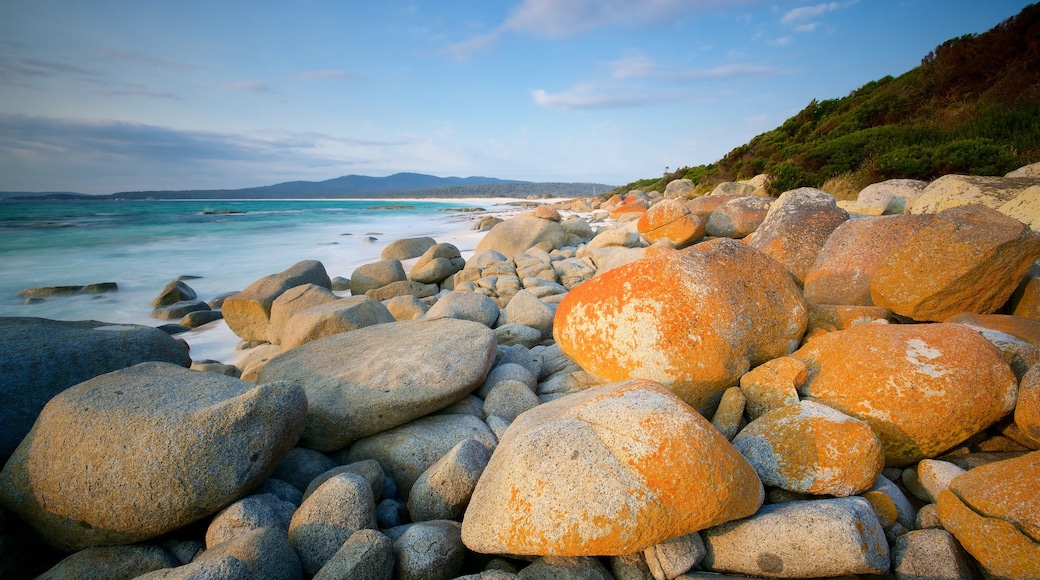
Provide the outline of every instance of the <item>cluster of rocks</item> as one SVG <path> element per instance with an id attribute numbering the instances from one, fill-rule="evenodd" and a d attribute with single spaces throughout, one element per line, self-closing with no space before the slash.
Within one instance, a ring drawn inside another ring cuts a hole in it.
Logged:
<path id="1" fill-rule="evenodd" d="M 866 188 L 857 201 L 839 205 L 827 192 L 803 187 L 770 199 L 760 179 L 722 185 L 698 198 L 689 183 L 674 181 L 663 195 L 642 192 L 542 206 L 493 225 L 467 261 L 457 247 L 424 237 L 398 241 L 347 279 L 331 279 L 320 262 L 303 261 L 226 298 L 219 311 L 249 349 L 238 370 L 191 371 L 186 344 L 152 328 L 0 318 L 0 333 L 13 347 L 0 356 L 8 405 L 1 412 L 0 536 L 0 576 L 188 578 L 559 578 L 684 579 L 746 577 L 1040 578 L 1040 247 L 1030 202 L 1040 178 L 1016 175 L 1002 180 L 948 176 L 924 187 L 888 182 Z M 196 300 L 183 282 L 173 282 L 155 308 Z"/>

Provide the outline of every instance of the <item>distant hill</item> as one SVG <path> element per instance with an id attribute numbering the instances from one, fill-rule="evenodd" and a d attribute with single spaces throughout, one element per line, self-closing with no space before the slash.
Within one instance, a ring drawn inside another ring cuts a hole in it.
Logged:
<path id="1" fill-rule="evenodd" d="M 612 189 L 613 185 L 582 183 L 544 183 L 508 180 L 484 177 L 443 177 L 414 173 L 399 173 L 384 177 L 374 177 L 358 175 L 349 175 L 318 182 L 306 181 L 291 181 L 268 186 L 238 189 L 122 192 L 109 195 L 88 195 L 65 192 L 41 193 L 0 192 L 0 198 L 48 200 L 77 199 L 111 199 L 134 200 L 163 199 L 241 199 L 378 198 L 411 197 L 442 198 L 481 197 L 507 197 L 524 198 L 532 196 L 553 197 L 570 197 L 587 196 Z"/>
<path id="2" fill-rule="evenodd" d="M 662 190 L 673 179 L 690 178 L 703 192 L 720 182 L 748 178 L 763 172 L 773 177 L 769 188 L 774 195 L 799 186 L 822 187 L 832 193 L 843 188 L 855 192 L 867 184 L 891 178 L 933 179 L 944 174 L 1000 175 L 1026 164 L 1040 161 L 1040 5 L 1033 4 L 989 31 L 948 40 L 922 59 L 921 65 L 895 78 L 889 76 L 867 83 L 844 98 L 810 102 L 807 107 L 775 129 L 757 136 L 715 163 L 683 168 L 662 177 L 639 180 L 618 189 Z"/>

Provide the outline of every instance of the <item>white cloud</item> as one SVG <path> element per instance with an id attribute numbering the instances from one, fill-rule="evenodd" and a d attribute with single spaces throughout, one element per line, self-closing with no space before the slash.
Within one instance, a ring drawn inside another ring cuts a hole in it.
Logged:
<path id="1" fill-rule="evenodd" d="M 523 0 L 512 9 L 504 22 L 487 32 L 451 46 L 448 50 L 451 55 L 460 60 L 471 58 L 475 53 L 495 45 L 503 34 L 508 32 L 543 37 L 565 37 L 580 34 L 596 28 L 612 25 L 637 26 L 666 21 L 697 12 L 720 8 L 730 8 L 737 5 L 760 3 L 765 0 Z"/>
<path id="2" fill-rule="evenodd" d="M 785 71 L 771 67 L 758 65 L 744 64 L 723 65 L 706 69 L 692 69 L 682 70 L 671 67 L 662 67 L 650 58 L 638 56 L 621 59 L 612 63 L 613 69 L 613 77 L 620 80 L 642 78 L 668 81 L 673 82 L 687 82 L 716 79 L 745 77 L 785 75 Z"/>
<path id="3" fill-rule="evenodd" d="M 238 81 L 231 81 L 220 84 L 220 87 L 224 89 L 245 92 L 270 92 L 271 88 L 270 85 L 262 81 L 252 80 L 240 80 Z"/>
<path id="4" fill-rule="evenodd" d="M 795 32 L 810 32 L 816 30 L 822 23 L 811 21 L 828 13 L 857 4 L 858 0 L 849 0 L 845 2 L 833 2 L 817 4 L 812 6 L 806 6 L 795 8 L 789 11 L 780 19 L 780 23 L 794 27 Z"/>
<path id="5" fill-rule="evenodd" d="M 547 108 L 553 108 L 565 110 L 575 110 L 634 107 L 652 104 L 697 99 L 696 95 L 687 91 L 661 91 L 620 92 L 590 85 L 581 85 L 574 88 L 554 94 L 549 93 L 542 89 L 532 91 L 532 98 L 537 105 Z"/>
<path id="6" fill-rule="evenodd" d="M 297 73 L 296 77 L 307 80 L 321 80 L 336 81 L 359 80 L 361 76 L 341 70 L 305 70 Z"/>

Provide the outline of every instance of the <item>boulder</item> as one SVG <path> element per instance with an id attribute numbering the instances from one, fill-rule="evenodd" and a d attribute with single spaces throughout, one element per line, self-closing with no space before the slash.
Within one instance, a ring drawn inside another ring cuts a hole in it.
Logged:
<path id="1" fill-rule="evenodd" d="M 304 284 L 288 290 L 272 302 L 268 334 L 269 341 L 274 344 L 280 344 L 286 326 L 291 318 L 297 313 L 306 309 L 336 301 L 340 298 L 327 288 L 313 284 Z"/>
<path id="2" fill-rule="evenodd" d="M 1034 185 L 1024 190 L 1018 194 L 1012 199 L 998 207 L 997 210 L 1006 215 L 1022 222 L 1035 232 L 1040 231 L 1040 185 Z"/>
<path id="3" fill-rule="evenodd" d="M 272 478 L 289 483 L 301 492 L 307 490 L 313 480 L 320 475 L 336 467 L 336 463 L 324 454 L 314 450 L 298 447 L 294 447 L 288 451 L 271 475 Z"/>
<path id="4" fill-rule="evenodd" d="M 315 580 L 363 579 L 368 580 L 391 580 L 395 566 L 393 542 L 383 534 L 375 530 L 362 529 L 351 535 L 312 579 Z"/>
<path id="5" fill-rule="evenodd" d="M 384 305 L 368 296 L 351 296 L 302 310 L 294 314 L 287 322 L 280 342 L 283 350 L 289 350 L 310 342 L 333 335 L 380 324 L 395 322 L 395 318 Z"/>
<path id="6" fill-rule="evenodd" d="M 292 517 L 288 532 L 288 539 L 300 558 L 305 574 L 314 575 L 329 561 L 340 547 L 356 532 L 362 529 L 372 529 L 376 527 L 375 504 L 370 486 L 364 478 L 352 473 L 343 473 L 329 479 L 301 504 Z"/>
<path id="7" fill-rule="evenodd" d="M 487 393 L 482 409 L 485 416 L 497 416 L 507 421 L 512 421 L 521 414 L 539 405 L 540 400 L 537 394 L 527 386 L 517 381 L 507 380 L 497 382 Z"/>
<path id="8" fill-rule="evenodd" d="M 594 233 L 591 227 L 587 221 L 579 216 L 575 215 L 570 215 L 560 223 L 570 239 L 571 237 L 582 240 L 584 242 L 594 238 Z"/>
<path id="9" fill-rule="evenodd" d="M 200 300 L 188 300 L 171 304 L 171 305 L 154 308 L 150 314 L 151 317 L 163 320 L 175 320 L 180 319 L 191 313 L 201 311 L 208 311 L 212 308 L 204 301 Z"/>
<path id="10" fill-rule="evenodd" d="M 1002 177 L 958 175 L 953 174 L 940 177 L 926 187 L 910 209 L 909 213 L 917 214 L 936 213 L 959 206 L 973 204 L 980 204 L 995 210 L 1013 199 L 1019 194 L 1031 186 L 1040 185 L 1040 178 L 1032 177 Z"/>
<path id="11" fill-rule="evenodd" d="M 701 240 L 705 234 L 705 226 L 701 219 L 692 213 L 684 203 L 674 199 L 666 199 L 654 205 L 641 216 L 637 223 L 637 230 L 652 244 L 661 241 L 667 241 L 679 249 Z"/>
<path id="12" fill-rule="evenodd" d="M 694 186 L 692 179 L 675 179 L 668 183 L 663 194 L 666 199 L 684 199 L 693 192 Z"/>
<path id="13" fill-rule="evenodd" d="M 655 580 L 671 580 L 677 578 L 699 564 L 706 552 L 702 539 L 698 533 L 693 533 L 668 540 L 644 550 L 644 554 L 648 570 Z"/>
<path id="14" fill-rule="evenodd" d="M 415 522 L 433 520 L 459 520 L 463 514 L 474 489 L 490 458 L 491 453 L 484 445 L 474 438 L 467 438 L 458 444 L 421 474 L 412 487 L 408 499 L 407 507 L 411 520 Z"/>
<path id="15" fill-rule="evenodd" d="M 541 343 L 542 339 L 542 332 L 537 329 L 523 325 L 514 323 L 508 323 L 497 326 L 494 331 L 496 338 L 498 344 L 504 346 L 520 345 L 531 348 Z"/>
<path id="16" fill-rule="evenodd" d="M 873 306 L 871 295 L 871 281 L 875 272 L 888 255 L 903 244 L 907 239 L 931 221 L 931 216 L 899 216 L 872 217 L 848 220 L 837 227 L 825 243 L 804 279 L 804 297 L 808 303 L 823 304 Z"/>
<path id="17" fill-rule="evenodd" d="M 612 580 L 611 574 L 601 562 L 595 557 L 569 557 L 547 556 L 539 558 L 518 572 L 514 577 L 521 580 Z M 487 580 L 499 580 L 494 577 Z"/>
<path id="18" fill-rule="evenodd" d="M 408 278 L 414 281 L 426 284 L 439 283 L 451 277 L 457 272 L 464 268 L 465 262 L 456 246 L 448 243 L 441 243 L 430 247 L 419 258 L 410 272 Z"/>
<path id="19" fill-rule="evenodd" d="M 1040 477 L 1040 450 L 1017 458 L 991 463 L 971 470 L 952 480 L 949 490 L 941 492 L 937 502 L 939 516 L 944 528 L 954 534 L 961 545 L 977 560 L 988 575 L 1003 578 L 1040 578 L 1040 496 L 1037 492 L 1037 482 Z"/>
<path id="20" fill-rule="evenodd" d="M 476 248 L 477 253 L 486 250 L 494 250 L 509 258 L 521 253 L 532 247 L 537 246 L 547 251 L 563 247 L 568 235 L 559 222 L 538 218 L 531 215 L 520 215 L 497 224 L 481 239 Z"/>
<path id="21" fill-rule="evenodd" d="M 385 261 L 396 260 L 401 261 L 419 257 L 431 247 L 437 244 L 436 239 L 429 237 L 418 237 L 414 238 L 407 238 L 396 240 L 388 244 L 381 252 L 381 259 Z"/>
<path id="22" fill-rule="evenodd" d="M 799 493 L 842 497 L 858 494 L 870 489 L 884 466 L 884 454 L 880 442 L 868 424 L 821 404 L 811 401 L 804 401 L 771 410 L 748 424 L 733 440 L 733 444 L 751 464 L 764 484 Z"/>
<path id="23" fill-rule="evenodd" d="M 660 384 L 640 379 L 597 387 L 541 405 L 517 418 L 504 434 L 474 492 L 463 521 L 462 537 L 467 547 L 477 552 L 559 556 L 618 555 L 643 550 L 672 538 L 755 513 L 764 498 L 761 483 L 746 460 L 703 417 Z"/>
<path id="24" fill-rule="evenodd" d="M 734 437 L 744 425 L 744 413 L 746 402 L 746 398 L 741 390 L 737 387 L 730 387 L 723 392 L 717 409 L 712 417 L 711 422 L 728 441 L 732 441 Z"/>
<path id="25" fill-rule="evenodd" d="M 184 315 L 178 323 L 190 329 L 196 328 L 215 321 L 224 319 L 221 311 L 217 310 L 205 309 L 190 312 Z"/>
<path id="26" fill-rule="evenodd" d="M 745 407 L 748 418 L 753 421 L 770 411 L 788 405 L 797 404 L 799 401 L 797 389 L 808 379 L 808 371 L 803 361 L 789 357 L 780 357 L 771 360 L 751 370 L 740 377 L 739 387 L 745 396 L 746 402 Z"/>
<path id="27" fill-rule="evenodd" d="M 271 309 L 274 300 L 287 290 L 297 286 L 310 283 L 327 288 L 331 287 L 331 281 L 321 262 L 310 260 L 298 262 L 283 272 L 266 276 L 256 281 L 240 292 L 226 299 L 221 306 L 225 321 L 230 329 L 243 340 L 267 341 Z"/>
<path id="28" fill-rule="evenodd" d="M 92 547 L 82 550 L 68 556 L 41 575 L 36 577 L 40 580 L 76 580 L 86 578 L 134 578 L 147 573 L 179 566 L 180 562 L 171 554 L 159 546 L 142 544 L 138 545 Z"/>
<path id="29" fill-rule="evenodd" d="M 911 531 L 898 537 L 892 551 L 892 570 L 897 580 L 915 580 L 923 578 L 940 578 L 954 580 L 972 580 L 976 577 L 972 562 L 951 533 L 941 529 L 921 529 Z"/>
<path id="30" fill-rule="evenodd" d="M 228 541 L 204 551 L 188 564 L 168 570 L 161 570 L 137 577 L 141 580 L 193 580 L 201 578 L 262 578 L 266 580 L 298 580 L 303 574 L 300 560 L 288 540 L 285 531 L 271 526 L 244 532 Z"/>
<path id="31" fill-rule="evenodd" d="M 526 290 L 520 290 L 512 298 L 507 306 L 502 310 L 498 321 L 498 325 L 513 324 L 519 324 L 539 330 L 543 338 L 552 337 L 553 322 L 555 313 L 554 309 L 539 299 L 533 294 Z"/>
<path id="32" fill-rule="evenodd" d="M 748 576 L 764 576 L 778 578 L 811 578 L 866 574 L 884 575 L 889 571 L 890 555 L 888 542 L 869 502 L 859 497 L 796 501 L 766 505 L 751 517 L 712 528 L 701 533 L 707 552 L 701 567 L 715 572 L 731 572 Z"/>
<path id="33" fill-rule="evenodd" d="M 800 390 L 801 394 L 868 423 L 882 441 L 888 466 L 904 466 L 941 453 L 994 423 L 1014 409 L 1017 386 L 1015 376 L 996 348 L 978 334 L 959 324 L 904 325 L 863 324 L 841 331 L 827 333 L 813 339 L 791 356 L 806 363 L 810 376 Z"/>
<path id="34" fill-rule="evenodd" d="M 749 196 L 753 195 L 756 189 L 755 185 L 749 183 L 733 182 L 721 182 L 713 189 L 709 195 L 714 196 L 727 196 L 731 195 L 740 196 Z"/>
<path id="35" fill-rule="evenodd" d="M 749 243 L 750 247 L 764 253 L 779 262 L 794 278 L 800 287 L 803 283 L 807 274 L 812 267 L 820 251 L 833 231 L 848 219 L 847 212 L 837 207 L 833 196 L 821 190 L 810 188 L 800 188 L 783 193 L 771 206 L 764 220 Z"/>
<path id="36" fill-rule="evenodd" d="M 438 319 L 386 323 L 331 336 L 288 351 L 268 362 L 260 371 L 260 381 L 290 380 L 302 385 L 308 396 L 307 423 L 299 445 L 323 451 L 336 451 L 356 439 L 392 428 L 462 400 L 482 383 L 495 358 L 495 334 L 484 325 L 464 320 Z"/>
<path id="37" fill-rule="evenodd" d="M 950 481 L 966 471 L 952 463 L 940 460 L 925 459 L 917 464 L 917 476 L 918 482 L 927 494 L 929 500 L 934 503 L 941 491 L 948 489 Z"/>
<path id="38" fill-rule="evenodd" d="M 371 486 L 374 502 L 381 502 L 387 487 L 385 473 L 377 462 L 373 460 L 365 460 L 333 467 L 315 477 L 304 491 L 303 497 L 304 501 L 319 487 L 331 478 L 343 473 L 350 473 L 361 476 Z"/>
<path id="39" fill-rule="evenodd" d="M 725 204 L 731 201 L 746 196 L 742 195 L 718 195 L 714 196 L 710 195 L 700 197 L 687 201 L 686 204 L 693 214 L 697 215 L 707 221 L 710 219 L 710 215 Z"/>
<path id="40" fill-rule="evenodd" d="M 851 213 L 858 213 L 868 215 L 899 214 L 908 213 L 908 211 L 927 186 L 928 182 L 910 179 L 892 179 L 869 185 L 860 191 L 854 206 L 849 208 Z"/>
<path id="41" fill-rule="evenodd" d="M 715 239 L 681 251 L 663 249 L 648 253 L 644 259 L 611 270 L 571 290 L 559 304 L 554 321 L 554 337 L 562 350 L 588 372 L 610 381 L 644 377 L 667 385 L 693 407 L 701 407 L 720 391 L 736 384 L 740 376 L 752 367 L 795 350 L 803 334 L 807 319 L 806 308 L 796 285 L 775 261 L 735 240 Z"/>
<path id="42" fill-rule="evenodd" d="M 422 300 L 412 295 L 404 295 L 391 298 L 384 301 L 383 304 L 395 319 L 397 321 L 413 320 L 423 318 L 431 306 Z"/>
<path id="43" fill-rule="evenodd" d="M 287 533 L 291 519 L 297 507 L 292 503 L 282 500 L 273 494 L 254 494 L 237 501 L 216 514 L 206 531 L 206 547 L 213 548 L 244 532 L 265 527 L 273 527 Z"/>
<path id="44" fill-rule="evenodd" d="M 408 280 L 402 264 L 398 259 L 389 259 L 362 265 L 355 269 L 351 275 L 350 290 L 352 295 L 365 295 L 368 291 L 380 288 L 393 283 Z"/>
<path id="45" fill-rule="evenodd" d="M 755 196 L 744 196 L 729 201 L 721 206 L 712 213 L 705 226 L 707 235 L 739 239 L 744 238 L 754 232 L 764 221 L 769 209 L 774 201 L 773 199 Z"/>
<path id="46" fill-rule="evenodd" d="M 302 387 L 288 382 L 254 384 L 221 375 L 192 371 L 167 363 L 143 363 L 78 384 L 51 399 L 0 474 L 0 502 L 31 525 L 47 542 L 65 551 L 97 545 L 139 542 L 173 530 L 218 511 L 262 483 L 302 433 L 307 403 Z"/>
<path id="47" fill-rule="evenodd" d="M 922 321 L 942 321 L 959 312 L 991 313 L 1004 305 L 1040 254 L 1040 239 L 1021 223 L 998 212 L 978 205 L 954 207 L 935 215 L 931 221 L 913 233 L 885 257 L 875 271 L 870 283 L 871 296 L 875 305 L 887 308 L 899 315 Z"/>
<path id="48" fill-rule="evenodd" d="M 638 198 L 633 199 L 629 198 L 622 204 L 609 211 L 610 218 L 623 223 L 638 220 L 649 208 L 649 204 L 646 200 Z"/>
<path id="49" fill-rule="evenodd" d="M 1015 423 L 1026 435 L 1035 440 L 1040 441 L 1040 364 L 1033 366 L 1021 380 L 1014 416 Z"/>
<path id="50" fill-rule="evenodd" d="M 438 300 L 426 313 L 425 318 L 431 320 L 445 318 L 467 320 L 479 323 L 492 328 L 500 317 L 501 310 L 494 300 L 483 294 L 472 292 L 451 292 L 443 295 Z"/>
<path id="51" fill-rule="evenodd" d="M 414 281 L 406 280 L 391 283 L 381 287 L 368 290 L 363 294 L 379 301 L 384 301 L 396 297 L 410 295 L 420 298 L 430 297 L 436 295 L 440 288 L 435 284 L 424 284 Z"/>
<path id="52" fill-rule="evenodd" d="M 187 344 L 157 329 L 139 325 L 119 325 L 95 321 L 68 322 L 26 317 L 0 317 L 0 342 L 6 346 L 0 351 L 0 398 L 5 402 L 0 407 L 0 459 L 10 455 L 30 430 L 40 412 L 51 398 L 71 386 L 100 375 L 146 361 L 160 361 L 188 367 L 191 363 Z"/>
<path id="53" fill-rule="evenodd" d="M 174 280 L 166 285 L 160 292 L 158 296 L 150 303 L 153 308 L 168 306 L 177 302 L 191 300 L 195 300 L 197 296 L 196 292 L 182 280 Z"/>
<path id="54" fill-rule="evenodd" d="M 408 527 L 394 542 L 394 552 L 396 560 L 395 577 L 401 580 L 449 580 L 457 577 L 462 568 L 466 553 L 465 547 L 460 538 L 460 526 L 458 522 L 443 520 L 437 520 L 417 523 Z"/>

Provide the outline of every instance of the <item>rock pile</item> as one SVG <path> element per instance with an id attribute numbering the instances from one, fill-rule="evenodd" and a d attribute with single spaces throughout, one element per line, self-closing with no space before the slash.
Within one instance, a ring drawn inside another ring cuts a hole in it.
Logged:
<path id="1" fill-rule="evenodd" d="M 645 192 L 547 205 L 492 225 L 468 261 L 455 246 L 420 237 L 389 244 L 380 261 L 360 267 L 335 291 L 322 263 L 303 261 L 228 298 L 220 309 L 229 327 L 251 346 L 238 378 L 190 370 L 184 343 L 137 328 L 23 319 L 0 320 L 9 348 L 0 363 L 6 401 L 2 430 L 6 460 L 0 479 L 0 576 L 186 578 L 565 578 L 676 579 L 752 577 L 1038 578 L 1040 573 L 1040 246 L 1028 177 L 983 179 L 949 176 L 932 184 L 886 182 L 869 187 L 850 204 L 808 187 L 765 197 L 762 180 L 718 185 L 708 196 L 677 179 L 663 195 Z M 156 309 L 196 300 L 184 282 L 173 282 L 156 299 Z M 218 362 L 197 366 L 224 373 Z"/>

